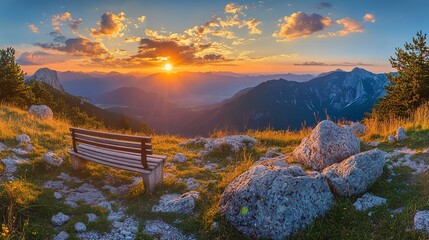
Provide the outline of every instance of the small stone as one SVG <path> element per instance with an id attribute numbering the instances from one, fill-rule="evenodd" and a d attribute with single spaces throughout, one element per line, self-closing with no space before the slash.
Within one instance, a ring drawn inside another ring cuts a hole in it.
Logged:
<path id="1" fill-rule="evenodd" d="M 87 221 L 91 223 L 92 222 L 96 221 L 98 218 L 99 217 L 95 214 L 93 213 L 89 213 L 85 215 L 87 215 Z"/>
<path id="2" fill-rule="evenodd" d="M 121 233 L 122 235 L 127 236 L 131 235 L 131 232 L 124 230 L 122 230 Z"/>
<path id="3" fill-rule="evenodd" d="M 371 217 L 373 214 L 373 212 L 368 212 L 368 217 Z"/>
<path id="4" fill-rule="evenodd" d="M 390 143 L 394 143 L 395 141 L 396 140 L 394 135 L 389 135 L 387 139 L 388 142 Z"/>
<path id="5" fill-rule="evenodd" d="M 130 229 L 131 233 L 136 234 L 138 233 L 138 228 L 134 226 L 133 225 Z"/>
<path id="6" fill-rule="evenodd" d="M 399 127 L 397 130 L 395 137 L 397 141 L 401 142 L 405 140 L 406 136 L 406 133 L 404 129 L 405 128 Z"/>
<path id="7" fill-rule="evenodd" d="M 62 165 L 63 161 L 64 160 L 60 157 L 58 157 L 51 151 L 48 152 L 44 154 L 43 153 L 42 159 L 47 163 L 50 165 L 55 166 L 57 167 Z"/>
<path id="8" fill-rule="evenodd" d="M 61 199 L 62 198 L 62 194 L 58 192 L 54 192 L 54 197 L 57 199 Z"/>
<path id="9" fill-rule="evenodd" d="M 73 208 L 77 208 L 78 206 L 79 205 L 75 202 L 71 201 L 65 201 L 64 204 Z"/>
<path id="10" fill-rule="evenodd" d="M 62 230 L 59 234 L 54 237 L 54 240 L 65 240 L 69 238 L 69 234 L 67 232 L 63 231 Z"/>
<path id="11" fill-rule="evenodd" d="M 84 223 L 81 222 L 77 222 L 75 225 L 75 230 L 78 232 L 82 232 L 86 231 L 86 227 Z"/>
<path id="12" fill-rule="evenodd" d="M 384 198 L 378 197 L 373 195 L 369 193 L 367 193 L 362 196 L 363 197 L 358 198 L 354 204 L 353 205 L 355 208 L 356 209 L 360 211 L 364 211 L 376 206 L 380 206 L 381 205 L 386 204 L 387 200 Z"/>
<path id="13" fill-rule="evenodd" d="M 175 162 L 182 162 L 180 163 L 186 162 L 187 158 L 184 154 L 180 153 L 176 154 L 173 158 Z"/>
<path id="14" fill-rule="evenodd" d="M 219 223 L 217 222 L 213 222 L 210 227 L 210 230 L 213 231 L 217 231 L 219 228 Z"/>
<path id="15" fill-rule="evenodd" d="M 66 223 L 70 218 L 69 216 L 64 214 L 61 212 L 59 212 L 59 213 L 53 216 L 52 216 L 51 220 L 52 224 L 56 226 L 61 226 L 65 224 L 63 223 Z"/>
<path id="16" fill-rule="evenodd" d="M 26 134 L 23 134 L 16 136 L 16 141 L 18 141 L 19 146 L 23 146 L 22 145 L 31 143 L 30 137 Z"/>
<path id="17" fill-rule="evenodd" d="M 123 226 L 123 222 L 114 222 L 113 225 L 114 228 L 122 228 Z"/>
<path id="18" fill-rule="evenodd" d="M 425 233 L 429 233 L 429 211 L 427 210 L 425 211 L 417 211 L 414 217 L 414 229 L 417 231 L 421 231 Z"/>
<path id="19" fill-rule="evenodd" d="M 404 209 L 404 207 L 400 207 L 400 208 L 395 209 L 390 212 L 394 213 L 402 213 Z"/>

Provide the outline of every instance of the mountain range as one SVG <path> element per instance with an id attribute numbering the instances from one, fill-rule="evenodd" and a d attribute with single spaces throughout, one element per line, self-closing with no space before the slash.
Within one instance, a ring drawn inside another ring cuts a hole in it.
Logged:
<path id="1" fill-rule="evenodd" d="M 89 74 L 68 72 L 58 73 L 65 90 L 73 94 L 80 93 L 92 93 L 91 99 L 94 103 L 105 110 L 125 115 L 138 120 L 143 121 L 158 132 L 186 135 L 206 135 L 216 129 L 227 129 L 241 131 L 249 129 L 263 129 L 269 127 L 276 129 L 298 129 L 304 124 L 310 126 L 328 117 L 334 120 L 344 118 L 348 120 L 360 120 L 386 92 L 384 87 L 390 83 L 385 74 L 375 74 L 361 68 L 356 68 L 349 72 L 338 70 L 321 74 L 315 77 L 310 75 L 274 75 L 279 76 L 288 76 L 296 80 L 280 78 L 266 81 L 261 79 L 275 76 L 246 76 L 223 73 L 198 73 L 156 74 L 148 76 L 142 78 L 132 74 L 108 73 L 110 74 L 95 73 Z M 198 100 L 198 96 L 203 96 L 204 100 Z M 219 95 L 221 91 L 228 92 Z"/>

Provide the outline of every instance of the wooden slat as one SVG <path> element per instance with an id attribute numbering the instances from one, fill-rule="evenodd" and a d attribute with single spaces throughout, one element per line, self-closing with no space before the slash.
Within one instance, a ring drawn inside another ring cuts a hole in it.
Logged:
<path id="1" fill-rule="evenodd" d="M 127 157 L 119 157 L 111 154 L 107 154 L 106 152 L 95 151 L 91 149 L 89 149 L 78 147 L 78 153 L 80 153 L 91 156 L 92 154 L 101 157 L 109 158 L 118 162 L 119 163 L 122 161 L 131 163 L 136 164 L 137 164 L 141 167 L 143 167 L 141 164 L 140 159 L 131 158 Z M 158 163 L 160 162 L 150 161 L 152 162 L 148 162 L 149 166 L 149 168 L 153 168 L 160 164 Z"/>
<path id="2" fill-rule="evenodd" d="M 135 154 L 127 153 L 116 151 L 108 150 L 92 146 L 85 144 L 80 144 L 78 148 L 78 152 L 81 149 L 85 149 L 91 151 L 109 155 L 121 158 L 134 159 L 132 160 L 140 161 L 140 154 Z M 151 156 L 153 155 L 148 155 L 147 161 L 150 163 L 158 163 L 156 164 L 162 163 L 166 156 L 156 155 L 158 156 L 165 157 L 163 158 L 156 158 Z"/>
<path id="3" fill-rule="evenodd" d="M 145 168 L 141 165 L 140 161 L 136 161 L 131 159 L 119 158 L 114 157 L 114 156 L 97 153 L 90 151 L 82 149 L 79 153 L 85 156 L 88 156 L 97 159 L 101 161 L 105 161 L 125 166 L 139 168 L 143 169 Z M 158 164 L 154 163 L 152 163 L 148 165 L 148 169 L 146 170 L 151 170 L 155 168 Z"/>
<path id="4" fill-rule="evenodd" d="M 151 142 L 151 138 L 146 136 L 136 136 L 121 134 L 110 133 L 97 131 L 89 130 L 78 128 L 70 128 L 71 132 L 73 130 L 77 133 L 93 136 L 104 138 L 108 138 L 113 139 L 127 141 L 135 142 L 139 142 L 144 141 L 145 143 L 149 143 Z"/>
<path id="5" fill-rule="evenodd" d="M 128 147 L 115 145 L 113 144 L 104 143 L 88 140 L 80 138 L 76 136 L 75 141 L 88 144 L 89 145 L 97 146 L 103 148 L 117 150 L 125 152 L 141 153 L 141 149 L 139 148 Z M 149 152 L 151 152 L 150 150 Z"/>
<path id="6" fill-rule="evenodd" d="M 109 162 L 103 161 L 98 160 L 97 158 L 91 157 L 77 153 L 73 152 L 74 151 L 69 151 L 69 154 L 71 154 L 86 160 L 104 165 L 130 171 L 137 172 L 145 174 L 150 174 L 151 171 L 143 169 L 144 168 L 137 168 L 129 167 L 122 165 Z"/>
<path id="7" fill-rule="evenodd" d="M 121 146 L 136 148 L 140 148 L 141 146 L 141 144 L 140 143 L 132 142 L 128 142 L 117 140 L 108 139 L 104 138 L 97 137 L 75 133 L 75 136 L 81 139 L 89 140 L 91 141 L 104 143 Z M 145 144 L 145 148 L 151 148 L 151 144 Z"/>

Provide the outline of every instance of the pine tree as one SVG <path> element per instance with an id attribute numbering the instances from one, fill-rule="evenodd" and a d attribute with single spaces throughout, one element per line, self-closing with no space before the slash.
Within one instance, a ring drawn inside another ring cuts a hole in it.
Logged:
<path id="1" fill-rule="evenodd" d="M 24 83 L 24 73 L 21 69 L 19 65 L 15 61 L 15 50 L 10 47 L 6 49 L 0 49 L 0 102 L 12 102 L 16 103 L 21 104 L 26 101 L 28 92 L 28 87 Z"/>
<path id="2" fill-rule="evenodd" d="M 397 70 L 396 74 L 389 73 L 388 75 L 391 85 L 386 87 L 386 96 L 380 100 L 373 110 L 373 114 L 375 114 L 382 119 L 386 118 L 390 116 L 395 117 L 402 117 L 406 116 L 422 104 L 429 101 L 429 49 L 426 40 L 426 34 L 423 34 L 421 31 L 413 38 L 411 43 L 406 42 L 404 45 L 404 49 L 400 48 L 396 48 L 395 57 L 391 57 L 390 60 L 391 66 Z"/>

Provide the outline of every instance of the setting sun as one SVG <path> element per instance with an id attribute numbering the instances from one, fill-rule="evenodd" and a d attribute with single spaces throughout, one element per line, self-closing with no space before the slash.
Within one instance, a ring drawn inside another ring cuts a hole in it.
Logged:
<path id="1" fill-rule="evenodd" d="M 168 71 L 172 70 L 173 65 L 172 67 L 172 65 L 168 63 L 169 64 L 165 64 L 164 67 L 165 70 Z"/>

